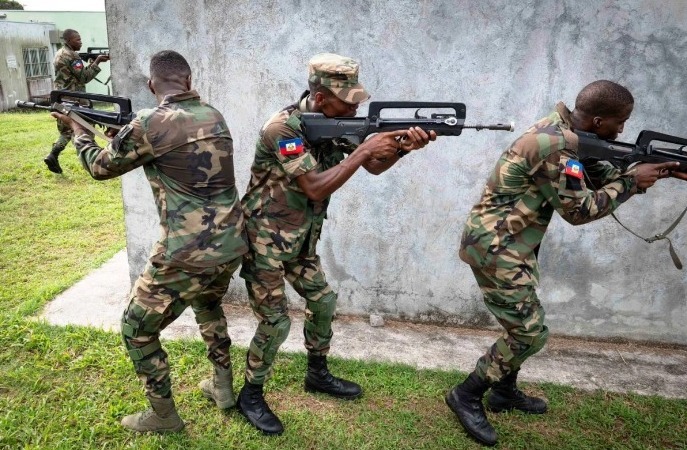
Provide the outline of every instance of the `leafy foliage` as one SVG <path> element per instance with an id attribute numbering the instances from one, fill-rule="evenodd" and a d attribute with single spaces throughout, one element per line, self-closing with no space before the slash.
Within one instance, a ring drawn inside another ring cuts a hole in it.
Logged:
<path id="1" fill-rule="evenodd" d="M 24 10 L 24 8 L 22 4 L 17 1 L 13 0 L 0 0 L 0 10 Z"/>

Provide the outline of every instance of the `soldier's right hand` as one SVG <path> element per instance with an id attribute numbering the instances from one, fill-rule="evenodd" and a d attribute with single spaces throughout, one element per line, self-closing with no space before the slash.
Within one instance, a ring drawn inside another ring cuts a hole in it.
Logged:
<path id="1" fill-rule="evenodd" d="M 372 158 L 379 160 L 384 160 L 395 155 L 400 148 L 400 139 L 407 135 L 407 129 L 387 132 L 377 133 L 364 142 L 361 146 L 365 146 L 368 150 Z"/>
<path id="2" fill-rule="evenodd" d="M 679 162 L 667 162 L 663 163 L 651 164 L 648 163 L 636 165 L 632 170 L 634 170 L 634 176 L 638 189 L 647 189 L 653 186 L 656 181 L 661 178 L 665 178 L 671 176 L 671 169 L 676 169 L 680 166 Z"/>
<path id="3" fill-rule="evenodd" d="M 99 64 L 101 62 L 105 62 L 110 60 L 110 58 L 109 54 L 100 54 L 102 55 L 98 55 L 95 61 L 95 64 Z"/>

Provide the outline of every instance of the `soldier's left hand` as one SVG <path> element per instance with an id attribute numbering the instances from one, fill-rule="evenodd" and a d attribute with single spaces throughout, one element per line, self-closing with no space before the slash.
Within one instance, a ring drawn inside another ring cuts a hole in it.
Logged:
<path id="1" fill-rule="evenodd" d="M 58 112 L 50 112 L 51 116 L 55 118 L 71 128 L 75 132 L 86 132 L 80 125 L 71 118 L 66 115 L 62 114 Z"/>
<path id="2" fill-rule="evenodd" d="M 73 125 L 74 121 L 69 117 L 65 115 L 58 112 L 50 112 L 51 116 L 62 122 L 62 123 L 73 128 Z"/>
<path id="3" fill-rule="evenodd" d="M 683 172 L 669 171 L 669 175 L 670 177 L 679 179 L 685 181 L 687 181 L 687 172 Z"/>
<path id="4" fill-rule="evenodd" d="M 436 140 L 436 132 L 432 130 L 428 133 L 419 127 L 412 127 L 407 130 L 406 135 L 399 143 L 399 148 L 404 151 L 413 151 L 424 147 L 431 141 Z"/>

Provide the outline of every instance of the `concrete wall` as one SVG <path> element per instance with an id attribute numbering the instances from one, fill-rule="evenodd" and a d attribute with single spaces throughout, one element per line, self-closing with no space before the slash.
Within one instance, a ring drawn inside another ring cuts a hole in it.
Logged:
<path id="1" fill-rule="evenodd" d="M 55 56 L 50 44 L 49 31 L 55 27 L 51 24 L 34 24 L 0 21 L 0 112 L 13 108 L 16 100 L 29 100 L 29 92 L 23 58 L 23 48 L 38 48 L 47 47 L 50 60 Z M 49 65 L 50 73 L 54 74 L 52 64 Z M 46 83 L 50 81 L 45 78 Z"/>
<path id="2" fill-rule="evenodd" d="M 78 31 L 82 39 L 82 47 L 81 52 L 86 52 L 88 47 L 108 47 L 106 16 L 104 12 L 58 11 L 33 11 L 11 10 L 0 10 L 0 12 L 8 17 L 4 20 L 20 22 L 45 22 L 54 23 L 60 34 L 66 29 L 70 28 Z M 94 80 L 86 85 L 86 92 L 108 94 L 108 87 Z M 104 83 L 110 76 L 110 63 L 103 63 L 98 66 L 102 68 L 97 78 Z M 111 93 L 111 84 L 109 84 Z"/>
<path id="3" fill-rule="evenodd" d="M 632 141 L 643 128 L 685 135 L 687 88 L 682 76 L 687 58 L 687 2 L 626 0 L 582 3 L 575 0 L 482 1 L 476 2 L 394 0 L 389 2 L 303 2 L 299 0 L 208 2 L 196 9 L 179 0 L 141 2 L 120 0 L 106 3 L 111 48 L 118 57 L 111 65 L 117 94 L 131 96 L 136 108 L 153 106 L 154 100 L 145 88 L 150 54 L 163 49 L 176 49 L 189 59 L 200 94 L 223 112 L 234 134 L 236 178 L 242 192 L 247 184 L 258 128 L 275 110 L 294 101 L 306 86 L 308 58 L 326 50 L 356 57 L 362 63 L 361 79 L 376 100 L 462 101 L 468 105 L 467 122 L 516 120 L 516 133 L 466 131 L 459 138 L 443 138 L 417 154 L 410 155 L 379 178 L 359 171 L 334 197 L 319 250 L 330 282 L 339 293 L 339 312 L 358 314 L 378 313 L 415 320 L 479 326 L 493 326 L 470 271 L 456 256 L 463 224 L 499 154 L 515 137 L 562 99 L 572 106 L 579 88 L 596 79 L 612 79 L 627 85 L 636 96 L 636 110 L 621 139 Z M 624 231 L 610 218 L 576 228 L 555 217 L 541 249 L 542 284 L 539 292 L 553 333 L 572 335 L 625 338 L 687 343 L 687 306 L 685 300 L 685 272 L 673 268 L 665 241 L 649 245 Z M 123 190 L 132 279 L 142 270 L 149 249 L 158 232 L 152 195 L 141 170 L 124 177 Z M 687 203 L 687 186 L 671 180 L 630 201 L 618 213 L 628 226 L 647 236 L 664 230 Z M 686 223 L 678 226 L 671 236 L 676 250 L 687 261 Z M 228 293 L 234 301 L 246 301 L 244 284 L 239 279 Z M 293 307 L 302 307 L 302 301 L 291 291 Z"/>

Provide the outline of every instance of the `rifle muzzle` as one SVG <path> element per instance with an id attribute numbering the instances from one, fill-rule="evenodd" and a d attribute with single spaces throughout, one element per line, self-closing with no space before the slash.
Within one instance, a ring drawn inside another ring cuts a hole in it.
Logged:
<path id="1" fill-rule="evenodd" d="M 26 101 L 16 100 L 15 102 L 15 106 L 20 108 L 41 109 L 50 110 L 51 108 L 47 106 L 43 106 L 35 103 Z"/>

